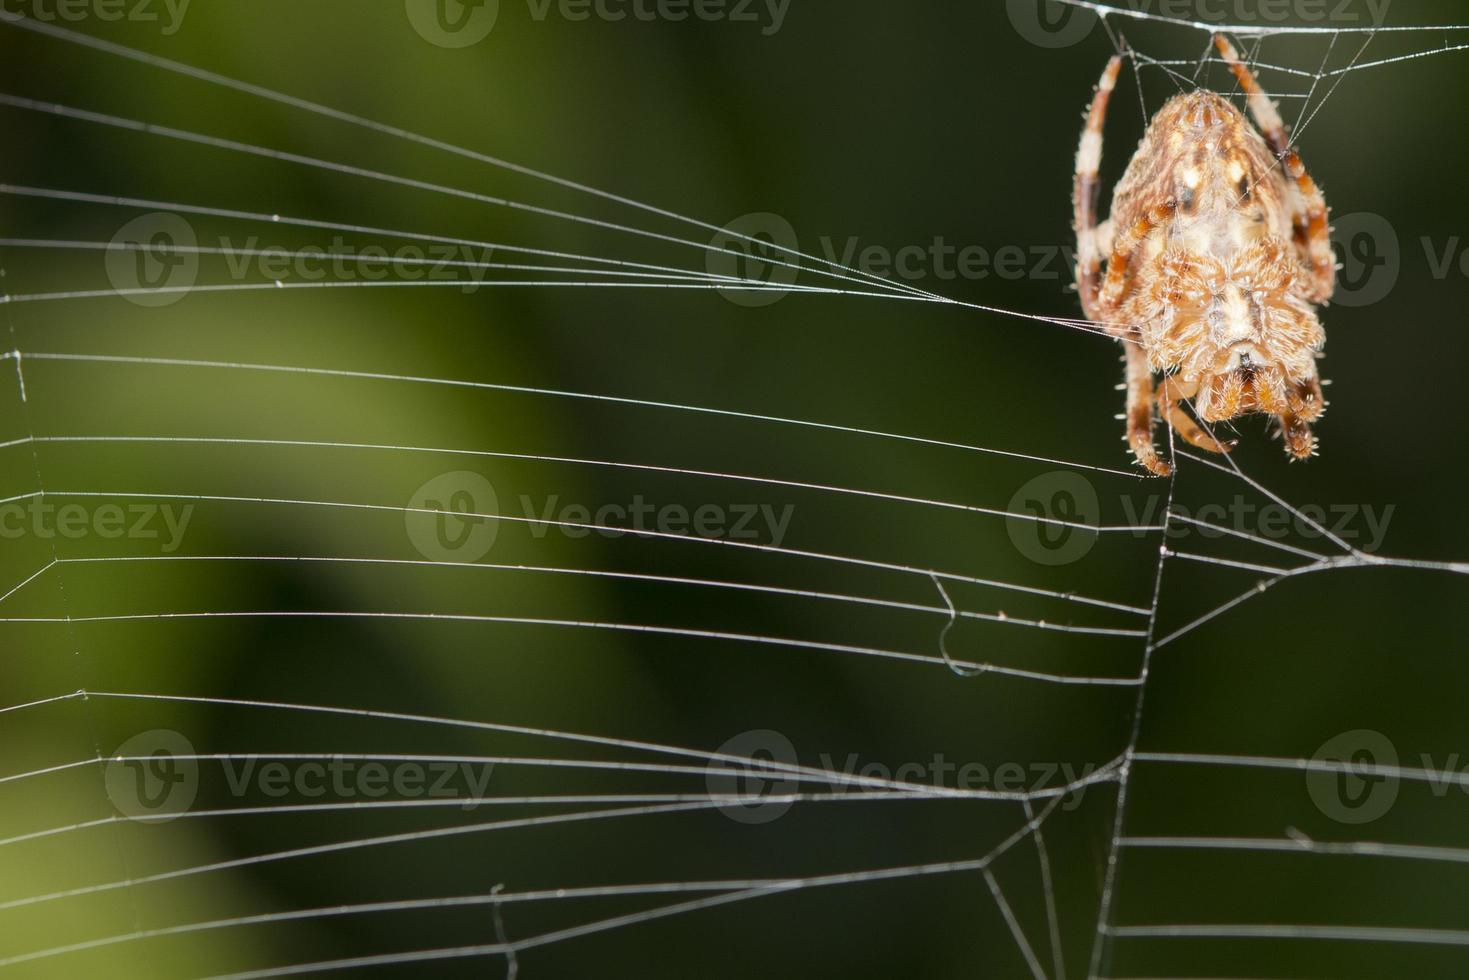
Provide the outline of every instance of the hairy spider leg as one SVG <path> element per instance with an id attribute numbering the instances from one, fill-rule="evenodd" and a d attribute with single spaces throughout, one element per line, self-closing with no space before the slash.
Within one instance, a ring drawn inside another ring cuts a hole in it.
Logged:
<path id="1" fill-rule="evenodd" d="M 1096 88 L 1087 116 L 1076 158 L 1073 199 L 1074 223 L 1078 244 L 1076 279 L 1084 312 L 1089 319 L 1098 320 L 1097 300 L 1099 291 L 1102 256 L 1106 250 L 1103 238 L 1110 238 L 1110 222 L 1106 230 L 1097 226 L 1097 210 L 1100 193 L 1099 170 L 1102 152 L 1103 131 L 1108 105 L 1122 65 L 1122 57 L 1114 56 L 1109 61 Z"/>
<path id="2" fill-rule="evenodd" d="M 1173 466 L 1159 457 L 1153 442 L 1154 403 L 1152 373 L 1146 350 L 1138 343 L 1124 343 L 1126 402 L 1126 440 L 1138 462 L 1156 476 L 1169 476 Z"/>
<path id="3" fill-rule="evenodd" d="M 1153 208 L 1122 234 L 1118 235 L 1108 262 L 1107 274 L 1100 296 L 1100 304 L 1104 319 L 1115 311 L 1122 300 L 1127 283 L 1133 254 L 1152 233 L 1175 216 L 1179 206 L 1177 200 L 1171 198 Z"/>

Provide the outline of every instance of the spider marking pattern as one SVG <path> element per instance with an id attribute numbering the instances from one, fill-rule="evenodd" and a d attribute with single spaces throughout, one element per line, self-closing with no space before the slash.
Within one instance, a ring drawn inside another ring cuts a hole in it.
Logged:
<path id="1" fill-rule="evenodd" d="M 1330 299 L 1336 282 L 1325 199 L 1293 148 L 1277 110 L 1227 38 L 1217 35 L 1213 41 L 1241 87 L 1256 127 L 1224 97 L 1206 89 L 1177 95 L 1157 111 L 1115 191 L 1109 219 L 1097 222 L 1103 123 L 1123 59 L 1111 58 L 1095 91 L 1077 153 L 1073 205 L 1078 242 L 1076 279 L 1085 315 L 1124 343 L 1127 441 L 1138 462 L 1159 477 L 1172 472 L 1152 442 L 1155 411 L 1190 445 L 1212 452 L 1228 452 L 1234 444 L 1219 441 L 1199 423 L 1225 422 L 1248 412 L 1273 415 L 1290 458 L 1306 459 L 1318 451 L 1311 427 L 1326 407 L 1316 366 L 1325 337 L 1315 308 Z M 1182 406 L 1190 398 L 1197 421 Z"/>

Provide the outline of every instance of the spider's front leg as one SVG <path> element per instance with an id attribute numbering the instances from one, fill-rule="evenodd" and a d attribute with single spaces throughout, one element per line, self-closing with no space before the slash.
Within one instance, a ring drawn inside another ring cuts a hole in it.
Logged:
<path id="1" fill-rule="evenodd" d="M 1151 368 L 1146 350 L 1135 336 L 1123 340 L 1125 352 L 1125 384 L 1127 395 L 1126 414 L 1126 439 L 1136 459 L 1154 475 L 1165 477 L 1172 473 L 1171 465 L 1159 457 L 1153 441 L 1154 400 Z"/>
<path id="2" fill-rule="evenodd" d="M 1314 378 L 1307 382 L 1290 384 L 1287 396 L 1289 410 L 1278 415 L 1282 438 L 1288 453 L 1294 460 L 1304 460 L 1316 454 L 1317 442 L 1310 426 L 1324 411 L 1325 403 L 1320 382 Z"/>
<path id="3" fill-rule="evenodd" d="M 1099 320 L 1098 295 L 1101 284 L 1101 270 L 1102 258 L 1110 247 L 1110 221 L 1099 227 L 1097 220 L 1097 206 L 1100 190 L 1099 168 L 1102 154 L 1103 131 L 1108 105 L 1122 65 L 1121 56 L 1115 56 L 1109 60 L 1096 89 L 1077 152 L 1073 194 L 1074 226 L 1078 241 L 1076 265 L 1076 280 L 1084 312 L 1089 319 Z"/>
<path id="4" fill-rule="evenodd" d="M 1149 237 L 1175 215 L 1178 204 L 1171 198 L 1154 207 L 1125 232 L 1117 233 L 1105 280 L 1098 298 L 1098 306 L 1109 329 L 1123 341 L 1125 349 L 1125 385 L 1128 395 L 1126 412 L 1127 440 L 1137 460 L 1156 476 L 1171 475 L 1172 467 L 1158 456 L 1152 440 L 1153 394 L 1151 367 L 1139 330 L 1125 313 L 1127 293 L 1134 285 L 1130 274 L 1133 255 Z"/>

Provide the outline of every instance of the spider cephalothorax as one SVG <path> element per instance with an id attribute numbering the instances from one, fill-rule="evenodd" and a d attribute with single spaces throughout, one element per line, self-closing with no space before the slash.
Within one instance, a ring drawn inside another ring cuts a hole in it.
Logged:
<path id="1" fill-rule="evenodd" d="M 1086 315 L 1123 341 L 1126 349 L 1127 438 L 1138 461 L 1160 476 L 1171 472 L 1153 446 L 1154 371 L 1165 375 L 1156 399 L 1159 413 L 1192 445 L 1212 451 L 1229 451 L 1183 411 L 1179 401 L 1192 398 L 1196 415 L 1205 423 L 1224 422 L 1247 412 L 1275 415 L 1290 456 L 1306 459 L 1317 446 L 1309 426 L 1325 408 L 1315 364 L 1325 336 L 1314 308 L 1330 299 L 1336 275 L 1324 200 L 1290 144 L 1278 113 L 1225 38 L 1215 43 L 1244 90 L 1259 131 L 1225 98 L 1204 90 L 1175 96 L 1156 114 L 1115 192 L 1109 221 L 1096 223 L 1102 123 L 1122 59 L 1112 58 L 1094 97 L 1078 155 L 1074 201 L 1078 239 L 1077 281 Z"/>

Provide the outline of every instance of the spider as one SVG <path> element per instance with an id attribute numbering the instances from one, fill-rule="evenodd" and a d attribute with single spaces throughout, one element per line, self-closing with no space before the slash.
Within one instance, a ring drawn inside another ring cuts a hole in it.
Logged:
<path id="1" fill-rule="evenodd" d="M 1315 363 L 1325 338 L 1315 307 L 1331 299 L 1336 271 L 1323 196 L 1293 148 L 1277 110 L 1226 37 L 1215 35 L 1214 44 L 1239 83 L 1258 130 L 1227 99 L 1205 89 L 1175 96 L 1156 113 L 1115 192 L 1108 221 L 1096 223 L 1103 124 L 1122 58 L 1110 59 L 1093 97 L 1077 155 L 1073 204 L 1078 244 L 1076 278 L 1085 315 L 1124 343 L 1125 437 L 1138 462 L 1160 477 L 1173 471 L 1153 444 L 1154 410 L 1190 445 L 1212 452 L 1228 453 L 1235 444 L 1218 441 L 1181 407 L 1187 398 L 1202 423 L 1224 422 L 1251 411 L 1274 415 L 1288 455 L 1297 460 L 1315 455 L 1317 443 L 1310 426 L 1326 408 Z M 1163 374 L 1155 395 L 1153 372 Z"/>

